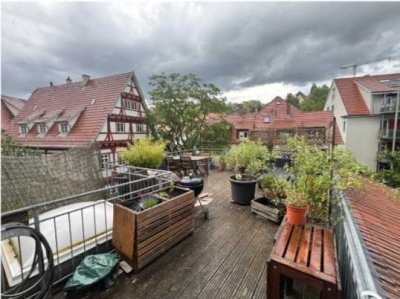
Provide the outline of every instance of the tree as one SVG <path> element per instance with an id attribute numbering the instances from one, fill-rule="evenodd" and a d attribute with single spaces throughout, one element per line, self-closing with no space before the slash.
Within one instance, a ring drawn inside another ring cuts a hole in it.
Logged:
<path id="1" fill-rule="evenodd" d="M 300 106 L 300 109 L 304 111 L 322 111 L 324 107 L 329 92 L 329 88 L 328 86 L 324 84 L 323 86 L 319 87 L 314 83 L 313 84 L 309 95 Z"/>
<path id="2" fill-rule="evenodd" d="M 298 108 L 299 108 L 300 104 L 299 99 L 294 95 L 290 93 L 289 93 L 286 98 L 287 101 L 291 104 Z"/>
<path id="3" fill-rule="evenodd" d="M 207 147 L 211 147 L 216 148 L 221 147 L 225 147 L 229 145 L 231 141 L 232 125 L 225 120 L 221 120 L 221 122 L 216 123 L 212 124 L 208 124 L 204 133 L 201 137 L 199 141 L 199 145 Z"/>
<path id="4" fill-rule="evenodd" d="M 257 100 L 249 100 L 247 101 L 243 101 L 243 109 L 244 113 L 253 113 L 257 112 L 261 109 L 263 105 L 262 105 L 261 101 Z"/>
<path id="5" fill-rule="evenodd" d="M 154 123 L 161 137 L 168 142 L 168 150 L 177 150 L 185 148 L 192 148 L 198 144 L 207 129 L 206 117 L 210 112 L 221 113 L 226 112 L 226 106 L 225 101 L 219 88 L 212 84 L 205 84 L 193 74 L 184 74 L 173 73 L 169 74 L 161 73 L 162 74 L 151 76 L 149 84 L 153 88 L 149 93 L 155 108 L 149 115 L 149 119 Z"/>

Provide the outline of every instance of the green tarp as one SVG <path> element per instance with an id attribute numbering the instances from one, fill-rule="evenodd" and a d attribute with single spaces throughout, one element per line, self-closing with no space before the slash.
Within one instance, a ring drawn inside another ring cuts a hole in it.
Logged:
<path id="1" fill-rule="evenodd" d="M 107 253 L 103 254 L 92 255 L 85 257 L 76 269 L 72 277 L 68 281 L 64 287 L 64 294 L 65 298 L 69 298 L 73 296 L 76 292 L 87 289 L 89 287 L 95 284 L 100 284 L 107 288 L 113 284 L 113 274 L 114 270 L 118 264 L 120 258 L 114 253 Z"/>

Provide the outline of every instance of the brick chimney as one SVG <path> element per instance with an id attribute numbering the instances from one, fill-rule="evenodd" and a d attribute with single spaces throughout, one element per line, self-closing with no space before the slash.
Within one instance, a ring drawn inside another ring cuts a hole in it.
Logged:
<path id="1" fill-rule="evenodd" d="M 87 85 L 88 84 L 90 80 L 90 76 L 85 74 L 82 74 L 82 83 L 83 85 Z"/>
<path id="2" fill-rule="evenodd" d="M 72 81 L 70 77 L 68 76 L 65 81 L 67 84 L 72 83 Z"/>
<path id="3" fill-rule="evenodd" d="M 291 106 L 290 102 L 286 101 L 286 111 L 287 115 L 290 115 L 291 113 Z"/>

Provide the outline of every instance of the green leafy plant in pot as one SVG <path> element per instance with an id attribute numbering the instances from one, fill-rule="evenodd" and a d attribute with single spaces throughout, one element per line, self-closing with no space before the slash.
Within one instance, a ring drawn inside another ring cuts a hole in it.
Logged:
<path id="1" fill-rule="evenodd" d="M 232 170 L 236 173 L 230 177 L 232 196 L 232 201 L 239 204 L 248 205 L 254 197 L 256 184 L 260 177 L 263 171 L 267 170 L 270 166 L 272 156 L 267 148 L 260 143 L 251 141 L 245 141 L 238 145 L 232 146 L 226 156 L 226 161 L 228 169 Z"/>
<path id="2" fill-rule="evenodd" d="M 316 146 L 309 145 L 304 138 L 296 137 L 288 139 L 288 144 L 292 151 L 292 165 L 287 165 L 286 170 L 293 180 L 291 184 L 286 187 L 286 192 L 287 196 L 286 201 L 288 222 L 296 225 L 305 223 L 305 214 L 308 213 L 307 217 L 313 221 L 323 224 L 328 224 L 332 222 L 331 215 L 331 211 L 338 203 L 341 198 L 337 195 L 341 193 L 332 191 L 345 190 L 350 187 L 358 185 L 359 179 L 357 175 L 357 169 L 355 161 L 347 150 L 335 148 L 333 152 L 327 152 Z M 298 219 L 292 217 L 292 211 L 304 213 Z"/>

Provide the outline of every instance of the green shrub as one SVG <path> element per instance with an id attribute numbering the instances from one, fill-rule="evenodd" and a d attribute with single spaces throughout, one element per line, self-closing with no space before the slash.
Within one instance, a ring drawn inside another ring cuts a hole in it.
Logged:
<path id="1" fill-rule="evenodd" d="M 147 138 L 136 141 L 126 149 L 122 150 L 120 154 L 122 159 L 129 164 L 135 166 L 148 168 L 152 168 L 156 169 L 160 167 L 163 161 L 165 154 L 166 143 L 162 141 L 154 141 L 148 138 Z"/>
<path id="2" fill-rule="evenodd" d="M 226 155 L 226 162 L 229 169 L 234 170 L 237 175 L 238 173 L 247 175 L 252 178 L 256 178 L 261 172 L 267 170 L 272 159 L 272 155 L 267 148 L 258 142 L 250 141 L 245 141 L 238 145 L 232 146 Z"/>
<path id="3" fill-rule="evenodd" d="M 159 203 L 160 202 L 156 199 L 152 198 L 148 198 L 143 201 L 143 207 L 144 209 L 148 209 L 152 207 L 153 207 Z"/>

